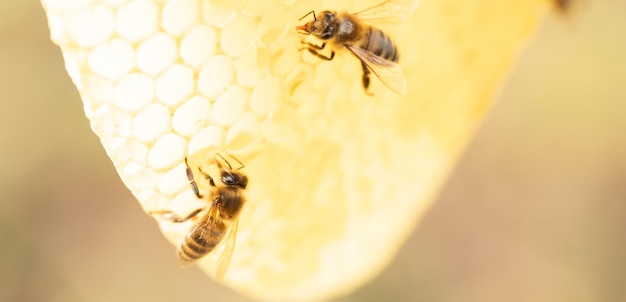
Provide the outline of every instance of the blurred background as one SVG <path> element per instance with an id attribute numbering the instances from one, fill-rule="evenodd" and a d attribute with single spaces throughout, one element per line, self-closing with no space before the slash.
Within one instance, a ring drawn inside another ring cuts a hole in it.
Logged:
<path id="1" fill-rule="evenodd" d="M 570 15 L 549 14 L 508 79 L 504 82 L 493 111 L 468 149 L 439 198 L 394 261 L 377 279 L 341 301 L 626 301 L 626 95 L 626 2 L 619 0 L 587 0 Z M 162 236 L 152 218 L 146 216 L 120 180 L 83 113 L 81 100 L 64 69 L 60 50 L 50 42 L 45 16 L 39 1 L 3 0 L 0 4 L 0 157 L 2 165 L 0 176 L 0 301 L 249 301 L 236 293 L 216 284 L 197 269 L 179 270 L 174 248 Z"/>

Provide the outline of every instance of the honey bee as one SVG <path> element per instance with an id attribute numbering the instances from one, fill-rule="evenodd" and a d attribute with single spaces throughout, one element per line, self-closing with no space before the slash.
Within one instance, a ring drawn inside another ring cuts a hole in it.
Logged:
<path id="1" fill-rule="evenodd" d="M 417 0 L 388 0 L 370 8 L 353 14 L 345 12 L 323 11 L 317 14 L 312 11 L 303 16 L 299 21 L 312 14 L 314 20 L 295 28 L 300 34 L 312 35 L 324 41 L 329 40 L 335 48 L 345 47 L 361 61 L 363 71 L 362 82 L 365 92 L 369 94 L 368 89 L 370 82 L 370 73 L 374 73 L 388 88 L 397 93 L 406 94 L 406 82 L 402 70 L 398 64 L 399 54 L 396 46 L 388 36 L 379 29 L 361 22 L 366 20 L 402 21 L 411 14 L 417 5 Z M 301 50 L 305 49 L 314 55 L 325 60 L 333 60 L 335 53 L 332 49 L 329 57 L 319 52 L 326 47 L 326 42 L 320 45 L 303 41 Z"/>
<path id="2" fill-rule="evenodd" d="M 217 182 L 208 174 L 199 169 L 200 173 L 208 180 L 210 187 L 207 197 L 211 207 L 206 207 L 195 210 L 185 217 L 181 217 L 170 211 L 155 211 L 148 214 L 159 216 L 163 219 L 176 223 L 181 223 L 200 216 L 199 220 L 191 229 L 178 248 L 178 256 L 181 267 L 188 267 L 196 261 L 214 250 L 219 243 L 224 242 L 225 246 L 217 262 L 216 280 L 221 280 L 227 271 L 234 248 L 240 213 L 245 202 L 243 192 L 246 188 L 248 180 L 247 176 L 238 170 L 244 167 L 235 157 L 234 159 L 242 165 L 236 171 L 225 158 L 218 154 L 214 161 L 219 171 L 219 177 Z M 198 199 L 204 199 L 195 180 L 193 172 L 185 157 L 186 173 L 193 192 Z M 228 166 L 223 166 L 220 160 Z M 204 215 L 198 216 L 204 211 Z"/>

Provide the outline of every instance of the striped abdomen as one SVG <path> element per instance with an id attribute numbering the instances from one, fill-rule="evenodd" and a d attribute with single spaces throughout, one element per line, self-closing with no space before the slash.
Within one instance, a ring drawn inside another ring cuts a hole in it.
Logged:
<path id="1" fill-rule="evenodd" d="M 212 251 L 222 240 L 231 221 L 226 221 L 212 217 L 207 214 L 193 229 L 185 238 L 178 250 L 179 260 L 181 266 L 187 266 Z"/>
<path id="2" fill-rule="evenodd" d="M 397 49 L 395 45 L 387 35 L 382 31 L 374 27 L 368 26 L 365 30 L 364 37 L 361 41 L 359 47 L 364 49 L 370 52 L 375 55 L 383 58 L 390 61 L 394 62 L 398 62 L 399 56 Z"/>

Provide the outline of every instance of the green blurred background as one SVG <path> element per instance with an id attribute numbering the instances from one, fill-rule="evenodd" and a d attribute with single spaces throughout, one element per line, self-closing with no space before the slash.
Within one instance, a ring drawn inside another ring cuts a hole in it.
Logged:
<path id="1" fill-rule="evenodd" d="M 388 269 L 374 281 L 342 301 L 626 301 L 626 59 L 626 1 L 617 0 L 587 0 L 569 16 L 551 14 L 547 17 L 499 94 L 494 110 L 469 148 L 436 203 Z M 216 284 L 197 269 L 179 270 L 174 247 L 165 241 L 152 218 L 146 216 L 120 180 L 84 116 L 80 98 L 64 69 L 61 52 L 50 40 L 44 12 L 38 1 L 4 0 L 0 3 L 0 87 L 1 91 L 0 134 L 2 169 L 0 176 L 0 301 L 248 301 L 236 293 Z"/>

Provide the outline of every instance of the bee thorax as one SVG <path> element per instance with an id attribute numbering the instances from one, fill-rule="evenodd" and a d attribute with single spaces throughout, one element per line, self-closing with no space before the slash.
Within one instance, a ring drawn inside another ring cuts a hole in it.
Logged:
<path id="1" fill-rule="evenodd" d="M 336 39 L 342 44 L 348 41 L 354 41 L 359 39 L 360 35 L 360 30 L 361 28 L 352 17 L 347 16 L 341 20 L 338 24 L 336 35 Z"/>

